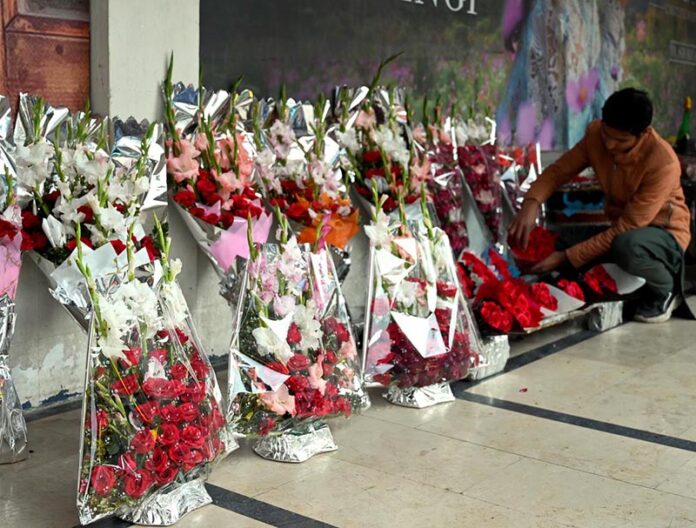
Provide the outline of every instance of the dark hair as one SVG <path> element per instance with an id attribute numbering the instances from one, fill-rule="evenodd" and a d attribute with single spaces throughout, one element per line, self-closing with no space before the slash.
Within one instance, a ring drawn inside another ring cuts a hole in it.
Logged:
<path id="1" fill-rule="evenodd" d="M 613 128 L 638 136 L 651 124 L 653 115 L 653 105 L 647 93 L 643 91 L 632 88 L 626 88 L 613 93 L 606 101 L 602 110 L 602 121 L 607 125 Z"/>

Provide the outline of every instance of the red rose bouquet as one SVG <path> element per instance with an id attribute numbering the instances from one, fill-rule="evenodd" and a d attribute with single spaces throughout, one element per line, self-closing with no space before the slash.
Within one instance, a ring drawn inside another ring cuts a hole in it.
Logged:
<path id="1" fill-rule="evenodd" d="M 288 221 L 280 214 L 280 244 L 257 246 L 250 237 L 251 256 L 242 284 L 230 357 L 230 385 L 228 419 L 236 432 L 250 437 L 264 437 L 268 435 L 301 434 L 328 417 L 340 415 L 348 416 L 367 404 L 367 396 L 362 387 L 358 372 L 356 347 L 345 304 L 330 256 L 325 250 L 313 250 L 307 245 L 299 245 L 294 237 L 288 239 Z"/>
<path id="2" fill-rule="evenodd" d="M 318 100 L 316 108 L 288 99 L 282 94 L 278 103 L 261 103 L 274 109 L 261 112 L 270 115 L 266 122 L 269 126 L 256 122 L 256 138 L 259 149 L 256 165 L 264 194 L 271 206 L 278 207 L 289 218 L 300 226 L 298 237 L 298 243 L 315 243 L 318 235 L 327 243 L 342 250 L 346 249 L 349 242 L 359 230 L 359 213 L 349 197 L 349 188 L 343 180 L 338 153 L 340 147 L 328 133 L 326 109 L 328 103 L 323 97 Z M 320 223 L 324 231 L 316 229 Z"/>
<path id="3" fill-rule="evenodd" d="M 77 504 L 81 523 L 86 524 L 109 515 L 116 515 L 136 523 L 159 519 L 158 523 L 169 524 L 179 516 L 210 501 L 202 487 L 214 461 L 236 446 L 228 436 L 221 407 L 221 395 L 211 366 L 195 335 L 183 294 L 175 280 L 180 264 L 168 260 L 169 243 L 160 230 L 159 246 L 163 256 L 155 263 L 163 272 L 154 274 L 146 268 L 137 272 L 132 247 L 127 248 L 130 271 L 100 268 L 96 253 L 104 253 L 109 247 L 87 254 L 82 253 L 83 244 L 79 244 L 76 265 L 85 278 L 93 308 L 91 323 L 81 447 L 80 475 Z M 148 504 L 153 496 L 180 492 L 188 486 L 191 499 L 178 510 L 169 506 L 152 509 Z M 151 511 L 142 513 L 144 506 Z"/>
<path id="4" fill-rule="evenodd" d="M 491 268 L 472 253 L 464 252 L 458 264 L 458 273 L 463 284 L 467 285 L 467 296 L 471 299 L 481 328 L 492 333 L 509 333 L 514 330 L 523 331 L 539 327 L 544 319 L 561 311 L 572 310 L 579 307 L 577 302 L 566 302 L 565 294 L 554 287 L 544 283 L 529 284 L 521 279 L 513 277 L 505 260 L 495 250 L 489 249 L 488 256 L 491 263 Z M 563 307 L 559 302 L 559 297 L 564 299 Z"/>
<path id="5" fill-rule="evenodd" d="M 364 359 L 365 377 L 367 381 L 401 389 L 421 388 L 465 378 L 470 368 L 477 364 L 480 350 L 476 331 L 465 300 L 460 292 L 450 245 L 446 233 L 431 226 L 423 203 L 425 222 L 407 222 L 402 199 L 400 202 L 401 226 L 391 221 L 380 207 L 387 200 L 384 196 L 373 200 L 379 204 L 374 210 L 372 224 L 364 228 L 371 242 L 369 288 L 364 340 Z"/>
<path id="6" fill-rule="evenodd" d="M 590 292 L 600 298 L 610 295 L 618 295 L 619 293 L 617 284 L 613 277 L 608 272 L 604 265 L 598 265 L 583 274 L 583 282 Z"/>

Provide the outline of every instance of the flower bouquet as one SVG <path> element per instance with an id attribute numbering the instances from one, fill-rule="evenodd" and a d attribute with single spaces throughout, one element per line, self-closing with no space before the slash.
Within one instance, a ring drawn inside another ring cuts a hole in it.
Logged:
<path id="1" fill-rule="evenodd" d="M 343 89 L 338 92 L 336 111 L 340 124 L 335 134 L 339 143 L 345 150 L 343 168 L 366 208 L 370 209 L 367 203 L 373 199 L 372 186 L 376 185 L 380 195 L 386 197 L 381 207 L 386 214 L 398 215 L 398 197 L 401 196 L 408 207 L 407 212 L 410 219 L 420 215 L 419 201 L 421 185 L 430 178 L 430 162 L 424 151 L 416 152 L 410 137 L 410 131 L 405 118 L 405 110 L 399 102 L 400 92 L 377 88 L 374 80 L 372 87 L 352 92 Z"/>
<path id="2" fill-rule="evenodd" d="M 265 196 L 272 207 L 278 207 L 291 220 L 300 225 L 297 237 L 299 243 L 315 243 L 318 235 L 317 225 L 322 222 L 324 234 L 320 233 L 327 243 L 343 251 L 359 230 L 359 213 L 349 197 L 349 188 L 343 181 L 339 155 L 340 147 L 329 133 L 327 122 L 329 103 L 321 96 L 314 107 L 288 99 L 282 94 L 278 103 L 262 102 L 264 109 L 259 113 L 266 116 L 266 122 L 261 124 L 261 116 L 257 115 L 254 123 L 256 139 L 259 149 L 256 165 Z"/>
<path id="3" fill-rule="evenodd" d="M 22 415 L 22 407 L 15 388 L 8 359 L 11 340 L 13 336 L 15 325 L 15 299 L 19 278 L 21 262 L 21 245 L 22 241 L 20 208 L 15 204 L 15 180 L 11 162 L 14 149 L 9 136 L 11 129 L 10 107 L 6 98 L 2 97 L 0 101 L 0 151 L 2 155 L 2 175 L 0 175 L 0 231 L 0 464 L 17 462 L 25 459 L 27 455 L 27 435 L 26 424 Z"/>
<path id="4" fill-rule="evenodd" d="M 24 206 L 25 240 L 35 241 L 40 228 L 46 239 L 42 247 L 33 246 L 39 254 L 40 267 L 50 273 L 54 295 L 89 331 L 77 507 L 82 524 L 113 514 L 133 522 L 148 524 L 172 524 L 187 512 L 211 501 L 202 484 L 212 461 L 236 445 L 228 440 L 220 405 L 221 398 L 215 377 L 194 333 L 186 305 L 175 278 L 180 265 L 168 262 L 169 244 L 158 221 L 157 238 L 145 235 L 145 214 L 163 206 L 162 193 L 166 191 L 161 127 L 113 121 L 114 136 L 106 135 L 107 123 L 98 123 L 87 114 L 66 117 L 56 124 L 57 113 L 38 99 L 21 98 L 22 127 L 14 135 L 23 138 L 17 149 L 18 185 L 30 199 Z"/>
<path id="5" fill-rule="evenodd" d="M 373 223 L 365 228 L 371 243 L 367 312 L 363 345 L 363 367 L 367 382 L 389 387 L 385 397 L 392 403 L 413 407 L 424 407 L 453 399 L 449 383 L 466 377 L 470 368 L 477 364 L 480 346 L 477 333 L 466 302 L 460 291 L 449 241 L 444 231 L 432 227 L 425 204 L 425 191 L 421 203 L 424 222 L 407 221 L 403 199 L 399 199 L 400 225 L 388 217 L 381 207 L 387 200 L 386 196 L 379 197 L 376 183 L 373 188 L 374 195 Z"/>
<path id="6" fill-rule="evenodd" d="M 457 139 L 458 143 L 457 152 L 458 161 L 466 182 L 470 188 L 477 206 L 483 217 L 494 242 L 500 242 L 502 234 L 502 223 L 503 213 L 502 190 L 497 147 L 489 141 L 481 145 L 482 133 L 473 134 L 471 122 L 467 125 L 461 124 L 457 128 Z"/>
<path id="7" fill-rule="evenodd" d="M 466 192 L 464 179 L 456 158 L 457 152 L 452 140 L 451 119 L 447 119 L 443 125 L 438 106 L 436 106 L 433 124 L 426 123 L 415 128 L 413 132 L 414 140 L 425 148 L 430 165 L 430 177 L 428 181 L 428 186 L 439 224 L 448 236 L 454 255 L 456 259 L 469 244 L 469 240 L 465 218 L 465 208 Z"/>
<path id="8" fill-rule="evenodd" d="M 279 218 L 279 244 L 256 245 L 249 228 L 250 260 L 243 278 L 230 357 L 230 373 L 228 419 L 233 430 L 248 437 L 260 437 L 254 448 L 259 455 L 269 459 L 288 462 L 302 462 L 316 454 L 337 449 L 324 419 L 341 414 L 347 416 L 369 404 L 358 373 L 356 346 L 343 298 L 330 255 L 326 251 L 299 244 L 294 237 L 289 238 L 287 221 L 277 209 Z"/>
<path id="9" fill-rule="evenodd" d="M 542 261 L 548 257 L 555 251 L 558 235 L 540 226 L 536 226 L 530 233 L 528 244 L 526 249 L 516 246 L 509 241 L 509 248 L 512 255 L 520 268 L 527 269 Z"/>
<path id="10" fill-rule="evenodd" d="M 260 243 L 266 242 L 273 218 L 264 209 L 255 174 L 256 150 L 252 134 L 245 131 L 244 120 L 248 118 L 253 99 L 251 92 L 223 91 L 211 92 L 202 87 L 196 90 L 192 87 L 172 83 L 172 61 L 163 87 L 167 128 L 167 167 L 173 199 L 184 221 L 200 247 L 206 253 L 218 274 L 224 279 L 236 278 L 235 257 L 249 258 L 246 238 L 247 217 L 252 217 L 255 240 Z M 233 300 L 223 287 L 223 294 L 231 304 Z"/>
<path id="11" fill-rule="evenodd" d="M 528 332 L 541 327 L 551 321 L 555 316 L 576 310 L 583 306 L 584 302 L 545 282 L 528 283 L 521 279 L 514 277 L 506 260 L 491 248 L 487 254 L 491 267 L 470 252 L 464 252 L 458 264 L 458 272 L 467 296 L 471 299 L 480 327 L 485 334 L 508 334 L 512 332 Z"/>

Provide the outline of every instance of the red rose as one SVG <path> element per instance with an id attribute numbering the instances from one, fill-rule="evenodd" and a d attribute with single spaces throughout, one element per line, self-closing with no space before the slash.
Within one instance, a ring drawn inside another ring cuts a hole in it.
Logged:
<path id="1" fill-rule="evenodd" d="M 128 396 L 133 394 L 139 389 L 138 376 L 135 374 L 131 374 L 126 376 L 121 379 L 114 382 L 111 386 L 112 390 L 119 396 Z"/>
<path id="2" fill-rule="evenodd" d="M 372 151 L 367 151 L 363 153 L 363 161 L 366 163 L 374 163 L 378 162 L 382 160 L 382 156 L 380 151 L 378 150 L 374 150 Z"/>
<path id="3" fill-rule="evenodd" d="M 160 426 L 159 434 L 157 440 L 161 445 L 166 446 L 176 444 L 179 440 L 179 432 L 178 427 L 174 425 L 169 423 L 165 423 Z"/>
<path id="4" fill-rule="evenodd" d="M 558 282 L 557 286 L 569 295 L 584 302 L 585 300 L 584 292 L 577 282 L 567 280 L 563 279 Z"/>
<path id="5" fill-rule="evenodd" d="M 202 447 L 205 442 L 205 438 L 202 434 L 201 429 L 193 425 L 189 425 L 184 428 L 181 433 L 180 437 L 182 441 L 187 443 L 191 448 L 198 449 Z"/>
<path id="6" fill-rule="evenodd" d="M 176 363 L 171 367 L 170 372 L 173 379 L 178 380 L 182 380 L 188 376 L 188 368 L 184 364 L 180 363 Z"/>
<path id="7" fill-rule="evenodd" d="M 158 485 L 163 486 L 169 483 L 173 482 L 178 474 L 178 468 L 168 465 L 160 472 L 155 474 L 155 479 Z"/>
<path id="8" fill-rule="evenodd" d="M 536 283 L 531 286 L 532 294 L 535 301 L 541 306 L 550 310 L 554 311 L 558 309 L 558 301 L 551 293 L 547 285 L 543 283 Z"/>
<path id="9" fill-rule="evenodd" d="M 346 326 L 341 323 L 336 323 L 335 333 L 337 337 L 340 342 L 346 342 L 350 341 L 351 336 Z"/>
<path id="10" fill-rule="evenodd" d="M 287 364 L 290 372 L 298 372 L 302 370 L 306 369 L 310 366 L 310 362 L 308 358 L 304 355 L 300 353 L 295 353 L 289 360 Z"/>
<path id="11" fill-rule="evenodd" d="M 232 213 L 228 212 L 222 212 L 220 216 L 220 222 L 225 230 L 226 229 L 227 229 L 233 224 L 234 220 L 234 216 Z"/>
<path id="12" fill-rule="evenodd" d="M 287 339 L 287 343 L 291 345 L 295 345 L 301 343 L 302 337 L 299 327 L 293 322 L 290 326 L 288 330 Z"/>
<path id="13" fill-rule="evenodd" d="M 131 453 L 126 453 L 118 456 L 118 472 L 122 475 L 130 473 L 134 473 L 138 469 L 138 465 L 135 459 Z"/>
<path id="14" fill-rule="evenodd" d="M 166 363 L 168 352 L 165 348 L 157 348 L 149 351 L 149 357 L 158 361 L 162 364 Z"/>
<path id="15" fill-rule="evenodd" d="M 288 217 L 299 222 L 303 220 L 307 213 L 307 208 L 299 203 L 295 202 L 289 206 L 285 212 Z"/>
<path id="16" fill-rule="evenodd" d="M 12 223 L 0 217 L 0 239 L 6 236 L 11 240 L 14 240 L 15 236 L 16 236 L 18 231 L 18 227 Z"/>
<path id="17" fill-rule="evenodd" d="M 217 193 L 217 186 L 211 181 L 207 179 L 203 178 L 199 178 L 196 183 L 196 188 L 204 197 L 213 193 Z"/>
<path id="18" fill-rule="evenodd" d="M 331 352 L 330 350 L 325 352 L 324 357 L 324 363 L 335 364 L 337 363 L 337 359 L 336 355 L 332 350 Z"/>
<path id="19" fill-rule="evenodd" d="M 96 413 L 96 421 L 97 427 L 99 431 L 104 431 L 108 426 L 108 413 L 102 409 L 99 409 Z"/>
<path id="20" fill-rule="evenodd" d="M 156 258 L 160 256 L 160 252 L 155 246 L 153 239 L 149 236 L 144 236 L 140 241 L 141 247 L 146 249 L 149 258 L 152 263 Z"/>
<path id="21" fill-rule="evenodd" d="M 119 255 L 124 251 L 126 250 L 126 244 L 119 240 L 111 240 L 109 241 L 112 246 L 117 254 Z"/>
<path id="22" fill-rule="evenodd" d="M 170 447 L 168 451 L 168 454 L 171 461 L 178 466 L 182 466 L 189 453 L 190 449 L 187 444 L 182 443 L 178 443 Z"/>
<path id="23" fill-rule="evenodd" d="M 160 448 L 156 447 L 152 452 L 151 456 L 145 461 L 144 466 L 147 470 L 155 474 L 156 475 L 162 472 L 167 468 L 169 463 L 169 459 L 166 453 Z"/>
<path id="24" fill-rule="evenodd" d="M 341 413 L 348 417 L 350 416 L 352 409 L 350 403 L 348 399 L 344 397 L 338 397 L 333 403 L 333 413 Z"/>
<path id="25" fill-rule="evenodd" d="M 457 288 L 456 284 L 444 282 L 445 281 L 437 281 L 436 285 L 438 296 L 446 298 L 454 298 L 457 292 Z"/>
<path id="26" fill-rule="evenodd" d="M 150 400 L 146 402 L 141 404 L 136 407 L 137 414 L 142 420 L 144 422 L 148 424 L 155 420 L 161 413 L 161 409 L 160 404 L 156 401 Z"/>
<path id="27" fill-rule="evenodd" d="M 168 380 L 161 378 L 150 378 L 143 383 L 143 392 L 151 398 L 162 399 L 173 399 L 181 395 L 186 391 L 186 387 L 178 380 Z"/>
<path id="28" fill-rule="evenodd" d="M 93 468 L 91 476 L 91 485 L 97 495 L 104 497 L 110 493 L 116 482 L 116 476 L 113 468 L 109 466 L 100 465 Z"/>
<path id="29" fill-rule="evenodd" d="M 41 219 L 30 211 L 26 210 L 21 212 L 22 218 L 22 225 L 23 229 L 28 230 L 32 230 L 37 229 L 41 227 Z"/>
<path id="30" fill-rule="evenodd" d="M 184 401 L 196 403 L 200 403 L 205 399 L 206 395 L 206 388 L 204 383 L 193 382 L 186 386 L 185 391 L 181 396 Z"/>
<path id="31" fill-rule="evenodd" d="M 77 212 L 81 213 L 85 216 L 84 217 L 83 223 L 87 223 L 90 224 L 94 222 L 94 214 L 92 208 L 88 205 L 84 205 L 78 208 L 77 207 Z"/>
<path id="32" fill-rule="evenodd" d="M 170 404 L 162 407 L 161 412 L 162 419 L 166 422 L 174 423 L 178 423 L 182 420 L 179 408 L 173 404 Z"/>
<path id="33" fill-rule="evenodd" d="M 276 420 L 271 417 L 264 417 L 259 421 L 258 432 L 259 436 L 265 436 L 269 434 L 273 430 L 276 425 Z"/>
<path id="34" fill-rule="evenodd" d="M 196 197 L 195 193 L 189 190 L 180 190 L 173 197 L 175 202 L 179 204 L 184 208 L 187 209 L 193 206 L 196 201 Z"/>
<path id="35" fill-rule="evenodd" d="M 212 410 L 211 417 L 211 423 L 215 430 L 219 429 L 225 424 L 225 420 L 221 412 L 217 408 Z"/>
<path id="36" fill-rule="evenodd" d="M 294 375 L 286 380 L 285 384 L 291 392 L 296 393 L 301 392 L 309 388 L 309 381 L 306 377 L 299 375 Z"/>
<path id="37" fill-rule="evenodd" d="M 204 380 L 209 371 L 209 366 L 207 361 L 203 360 L 199 354 L 195 354 L 191 359 L 190 363 L 195 375 L 198 380 Z"/>
<path id="38" fill-rule="evenodd" d="M 183 460 L 183 467 L 184 471 L 189 472 L 204 461 L 204 457 L 201 451 L 193 449 L 190 449 L 186 454 Z"/>
<path id="39" fill-rule="evenodd" d="M 150 453 L 155 447 L 155 440 L 150 430 L 148 429 L 143 429 L 136 433 L 131 442 L 130 447 L 137 455 L 145 455 Z"/>
<path id="40" fill-rule="evenodd" d="M 36 231 L 30 234 L 31 242 L 31 249 L 39 251 L 45 249 L 48 244 L 48 239 L 45 234 L 41 231 Z"/>
<path id="41" fill-rule="evenodd" d="M 123 352 L 126 358 L 120 360 L 121 365 L 127 368 L 137 365 L 139 363 L 142 356 L 142 349 L 139 347 L 132 347 L 124 350 Z"/>
<path id="42" fill-rule="evenodd" d="M 175 331 L 177 337 L 180 343 L 183 344 L 187 343 L 189 339 L 189 336 L 182 330 L 180 328 L 176 328 Z"/>
<path id="43" fill-rule="evenodd" d="M 193 422 L 198 417 L 200 413 L 197 406 L 192 403 L 188 402 L 189 403 L 184 403 L 178 406 L 178 410 L 180 421 L 185 422 Z"/>
<path id="44" fill-rule="evenodd" d="M 133 498 L 141 498 L 149 490 L 153 483 L 152 475 L 148 471 L 140 470 L 127 475 L 124 480 L 123 491 L 129 496 Z"/>
<path id="45" fill-rule="evenodd" d="M 488 301 L 483 303 L 480 312 L 484 321 L 493 328 L 505 333 L 511 332 L 513 321 L 512 315 L 497 304 L 493 302 Z"/>

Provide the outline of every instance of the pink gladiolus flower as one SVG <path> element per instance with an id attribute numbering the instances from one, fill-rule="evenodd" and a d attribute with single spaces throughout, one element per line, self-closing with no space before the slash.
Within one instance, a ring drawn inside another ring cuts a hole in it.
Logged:
<path id="1" fill-rule="evenodd" d="M 281 385 L 276 392 L 267 392 L 260 395 L 259 397 L 262 403 L 268 407 L 270 411 L 282 416 L 287 413 L 293 416 L 296 414 L 295 402 L 295 398 L 289 394 L 288 386 Z"/>
<path id="2" fill-rule="evenodd" d="M 194 147 L 200 151 L 202 152 L 207 150 L 209 145 L 209 143 L 206 135 L 201 133 L 197 135 L 194 141 Z"/>
<path id="3" fill-rule="evenodd" d="M 356 119 L 356 127 L 360 128 L 367 129 L 373 128 L 376 124 L 376 117 L 373 111 L 370 109 L 369 113 L 361 110 Z"/>
<path id="4" fill-rule="evenodd" d="M 357 353 L 356 347 L 354 342 L 351 338 L 350 340 L 343 342 L 339 350 L 339 357 L 342 359 L 352 359 L 356 357 Z"/>
<path id="5" fill-rule="evenodd" d="M 179 156 L 174 156 L 170 155 L 167 160 L 167 166 L 168 170 L 173 176 L 176 182 L 180 183 L 186 180 L 193 180 L 197 179 L 199 168 L 199 163 L 194 159 L 200 155 L 200 151 L 194 148 L 192 144 L 186 140 L 180 140 L 179 147 L 181 152 Z"/>
<path id="6" fill-rule="evenodd" d="M 325 394 L 326 386 L 327 381 L 323 379 L 323 358 L 322 354 L 319 354 L 316 363 L 312 364 L 308 369 L 309 375 L 308 379 L 311 387 L 317 390 L 323 395 Z"/>
<path id="7" fill-rule="evenodd" d="M 599 83 L 599 75 L 596 69 L 590 69 L 576 81 L 567 81 L 566 88 L 566 98 L 569 108 L 573 111 L 579 113 L 583 111 L 594 99 Z"/>

